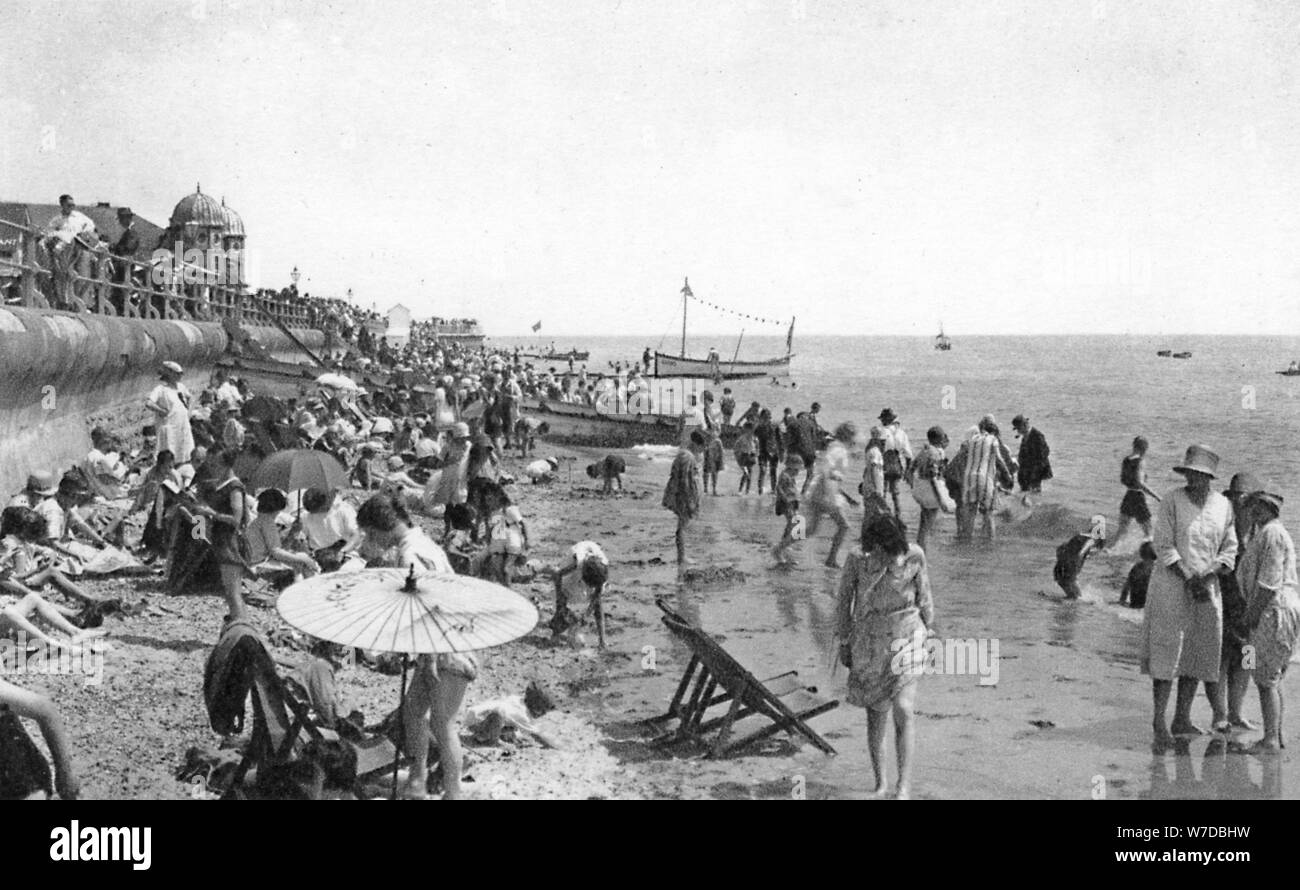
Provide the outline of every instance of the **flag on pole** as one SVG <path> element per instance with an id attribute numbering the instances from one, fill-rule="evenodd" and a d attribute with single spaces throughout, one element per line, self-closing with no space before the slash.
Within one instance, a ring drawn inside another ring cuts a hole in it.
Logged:
<path id="1" fill-rule="evenodd" d="M 540 331 L 542 325 L 540 320 L 531 326 L 531 330 L 535 333 Z"/>

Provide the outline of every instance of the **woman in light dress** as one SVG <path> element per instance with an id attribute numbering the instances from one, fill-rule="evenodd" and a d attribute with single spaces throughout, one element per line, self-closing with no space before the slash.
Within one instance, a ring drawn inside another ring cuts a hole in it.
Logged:
<path id="1" fill-rule="evenodd" d="M 1282 747 L 1283 690 L 1281 681 L 1300 638 L 1300 594 L 1297 590 L 1296 554 L 1293 540 L 1280 520 L 1283 497 L 1266 490 L 1250 494 L 1246 505 L 1255 523 L 1255 529 L 1237 570 L 1238 584 L 1248 603 L 1244 623 L 1249 630 L 1249 651 L 1253 658 L 1253 673 L 1258 688 L 1264 725 L 1264 736 L 1249 749 L 1253 753 L 1275 753 Z"/>
<path id="2" fill-rule="evenodd" d="M 1238 545 L 1231 504 L 1223 495 L 1209 488 L 1217 473 L 1218 455 L 1202 445 L 1188 447 L 1183 464 L 1173 468 L 1185 477 L 1186 485 L 1163 496 L 1153 530 L 1157 562 L 1150 579 L 1144 614 L 1141 670 L 1153 679 L 1153 727 L 1156 747 L 1162 748 L 1171 743 L 1173 735 L 1198 735 L 1205 732 L 1191 722 L 1190 711 L 1199 683 L 1204 682 L 1212 708 L 1218 696 L 1223 620 L 1219 576 L 1234 572 Z M 1173 723 L 1166 725 L 1166 715 L 1175 677 L 1179 681 Z"/>
<path id="3" fill-rule="evenodd" d="M 837 606 L 836 637 L 840 642 L 840 661 L 850 668 L 847 702 L 867 709 L 870 753 L 876 780 L 875 795 L 883 795 L 887 789 L 884 750 L 885 731 L 891 710 L 894 718 L 898 773 L 895 797 L 902 800 L 909 796 L 914 734 L 913 714 L 917 680 L 926 665 L 926 637 L 933 620 L 933 604 L 924 551 L 907 541 L 905 525 L 895 516 L 878 514 L 862 531 L 862 551 L 851 553 L 842 572 Z"/>
<path id="4" fill-rule="evenodd" d="M 462 750 L 455 724 L 469 684 L 477 675 L 478 661 L 472 652 L 417 656 L 402 715 L 406 750 L 413 760 L 405 793 L 408 798 L 420 799 L 426 796 L 429 739 L 431 731 L 437 743 L 442 769 L 444 800 L 461 798 Z M 404 507 L 388 495 L 379 494 L 370 498 L 358 511 L 357 519 L 371 546 L 389 554 L 384 563 L 389 566 L 413 571 L 417 577 L 430 573 L 452 573 L 453 569 L 444 551 L 415 526 Z"/>
<path id="5" fill-rule="evenodd" d="M 157 439 L 156 446 L 158 450 L 171 450 L 176 467 L 190 464 L 194 441 L 190 425 L 189 407 L 191 400 L 190 393 L 181 381 L 183 370 L 179 364 L 169 361 L 163 363 L 161 374 L 162 383 L 155 387 L 146 401 L 146 408 L 154 414 Z"/>

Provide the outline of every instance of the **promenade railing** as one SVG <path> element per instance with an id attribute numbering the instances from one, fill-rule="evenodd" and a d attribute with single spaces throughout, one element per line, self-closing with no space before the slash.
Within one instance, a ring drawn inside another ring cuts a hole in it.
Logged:
<path id="1" fill-rule="evenodd" d="M 211 269 L 180 261 L 168 253 L 152 263 L 110 254 L 103 243 L 93 245 L 79 237 L 67 242 L 26 225 L 0 219 L 0 241 L 17 244 L 10 257 L 0 256 L 0 291 L 6 305 L 89 313 L 135 319 L 213 321 L 229 318 L 240 324 L 267 324 L 277 320 L 288 327 L 314 328 L 308 309 L 302 305 L 270 299 L 251 293 L 246 285 L 227 280 L 226 270 Z"/>

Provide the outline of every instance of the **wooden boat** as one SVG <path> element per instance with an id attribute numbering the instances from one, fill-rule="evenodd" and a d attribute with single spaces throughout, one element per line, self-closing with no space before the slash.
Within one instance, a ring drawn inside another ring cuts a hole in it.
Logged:
<path id="1" fill-rule="evenodd" d="M 520 406 L 523 412 L 549 424 L 549 432 L 542 437 L 546 440 L 571 445 L 620 449 L 642 444 L 659 445 L 677 445 L 680 441 L 680 419 L 671 415 L 619 413 L 616 409 L 601 410 L 588 405 L 525 397 Z"/>
<path id="2" fill-rule="evenodd" d="M 767 360 L 739 361 L 739 342 L 734 358 L 730 361 L 723 360 L 715 351 L 703 359 L 686 357 L 687 303 L 694 296 L 687 279 L 681 291 L 683 320 L 681 350 L 677 356 L 656 351 L 653 376 L 657 378 L 690 378 L 707 379 L 717 382 L 728 380 L 789 376 L 794 320 L 793 318 L 787 335 L 787 352 L 784 356 Z"/>
<path id="3" fill-rule="evenodd" d="M 1187 359 L 1191 357 L 1192 353 L 1188 351 L 1173 353 L 1171 357 L 1178 359 Z"/>
<path id="4" fill-rule="evenodd" d="M 1166 349 L 1164 350 L 1158 350 L 1156 354 L 1160 357 L 1170 357 L 1172 354 L 1172 350 Z"/>
<path id="5" fill-rule="evenodd" d="M 1300 376 L 1300 368 L 1288 368 L 1288 369 L 1276 371 L 1275 373 L 1284 376 Z"/>
<path id="6" fill-rule="evenodd" d="M 697 378 L 715 380 L 747 379 L 789 376 L 790 356 L 761 361 L 733 361 L 685 358 L 655 352 L 654 374 L 655 378 Z"/>
<path id="7" fill-rule="evenodd" d="M 950 351 L 952 347 L 950 338 L 945 335 L 941 323 L 940 328 L 940 333 L 936 336 L 934 344 L 934 349 L 938 351 Z"/>
<path id="8" fill-rule="evenodd" d="M 520 353 L 521 357 L 537 359 L 547 361 L 565 362 L 570 361 L 581 362 L 589 360 L 590 355 L 589 351 L 579 351 L 574 349 L 564 353 L 560 353 L 552 351 L 545 353 Z"/>

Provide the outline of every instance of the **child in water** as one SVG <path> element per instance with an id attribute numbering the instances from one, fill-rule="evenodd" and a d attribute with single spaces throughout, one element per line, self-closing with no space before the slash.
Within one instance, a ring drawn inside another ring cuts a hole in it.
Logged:
<path id="1" fill-rule="evenodd" d="M 738 493 L 750 493 L 752 470 L 757 462 L 758 449 L 754 423 L 746 420 L 742 427 L 742 431 L 736 441 L 734 448 L 734 453 L 737 465 L 741 471 Z"/>
<path id="2" fill-rule="evenodd" d="M 786 518 L 786 523 L 781 540 L 772 550 L 779 566 L 791 565 L 794 561 L 789 555 L 789 548 L 798 540 L 803 538 L 804 521 L 799 509 L 800 486 L 798 479 L 800 473 L 804 468 L 804 462 L 801 456 L 791 453 L 788 457 L 784 469 L 777 482 L 775 510 L 777 514 Z"/>
<path id="3" fill-rule="evenodd" d="M 703 456 L 702 479 L 704 492 L 710 492 L 710 480 L 712 483 L 712 495 L 717 496 L 717 484 L 718 474 L 723 465 L 724 450 L 720 439 L 715 429 L 708 432 L 708 440 Z"/>
<path id="4" fill-rule="evenodd" d="M 1091 553 L 1104 546 L 1106 521 L 1102 515 L 1092 516 L 1090 531 L 1072 537 L 1057 548 L 1057 559 L 1054 569 L 1054 578 L 1065 593 L 1067 598 L 1076 599 L 1082 595 L 1077 580 L 1085 561 Z"/>
<path id="5" fill-rule="evenodd" d="M 1145 541 L 1141 546 L 1139 552 L 1140 560 L 1130 570 L 1120 596 L 1119 603 L 1135 609 L 1144 608 L 1147 595 L 1148 586 L 1157 555 L 1151 541 Z"/>

